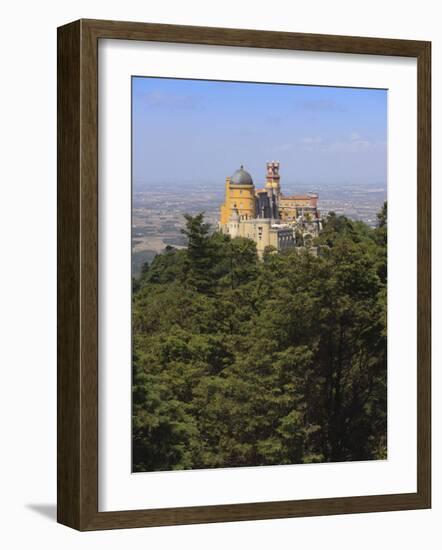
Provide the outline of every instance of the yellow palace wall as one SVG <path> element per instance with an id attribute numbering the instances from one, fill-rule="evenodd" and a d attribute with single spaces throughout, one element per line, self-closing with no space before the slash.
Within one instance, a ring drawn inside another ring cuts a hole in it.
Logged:
<path id="1" fill-rule="evenodd" d="M 234 185 L 230 184 L 230 178 L 226 178 L 225 199 L 225 203 L 221 206 L 220 219 L 222 225 L 228 223 L 232 208 L 236 205 L 236 207 L 241 218 L 245 218 L 247 219 L 255 217 L 255 190 L 254 186 Z"/>

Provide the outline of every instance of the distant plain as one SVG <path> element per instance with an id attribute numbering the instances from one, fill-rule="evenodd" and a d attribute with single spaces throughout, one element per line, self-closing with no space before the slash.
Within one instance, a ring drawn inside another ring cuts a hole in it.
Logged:
<path id="1" fill-rule="evenodd" d="M 184 213 L 193 215 L 204 211 L 206 220 L 216 229 L 219 215 L 219 209 L 224 197 L 224 181 L 217 184 L 212 182 L 194 183 L 168 183 L 162 182 L 156 186 L 135 184 L 133 195 L 132 240 L 132 274 L 137 277 L 144 262 L 149 262 L 168 245 L 181 249 L 186 243 L 181 231 L 184 226 Z M 376 215 L 387 198 L 387 185 L 383 183 L 362 186 L 349 183 L 306 185 L 282 181 L 285 194 L 300 194 L 312 191 L 319 193 L 319 208 L 322 216 L 333 210 L 336 214 L 343 214 L 354 220 L 361 220 L 374 227 L 376 223 Z"/>

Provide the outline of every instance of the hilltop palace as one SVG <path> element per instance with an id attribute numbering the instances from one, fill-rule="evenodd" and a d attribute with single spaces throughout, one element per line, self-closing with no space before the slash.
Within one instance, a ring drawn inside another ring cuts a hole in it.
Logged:
<path id="1" fill-rule="evenodd" d="M 281 193 L 279 169 L 279 161 L 267 162 L 266 180 L 264 188 L 256 190 L 251 176 L 242 166 L 230 177 L 226 177 L 225 192 L 225 201 L 220 210 L 220 216 L 219 229 L 233 238 L 239 236 L 251 239 L 256 243 L 258 253 L 261 257 L 265 248 L 272 245 L 278 251 L 306 245 L 318 234 L 322 227 L 322 223 L 317 206 L 319 196 L 315 193 L 286 196 Z"/>

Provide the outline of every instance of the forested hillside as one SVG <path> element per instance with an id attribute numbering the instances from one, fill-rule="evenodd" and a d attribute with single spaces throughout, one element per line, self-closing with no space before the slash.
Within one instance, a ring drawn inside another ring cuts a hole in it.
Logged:
<path id="1" fill-rule="evenodd" d="M 262 260 L 258 260 L 254 242 L 210 232 L 202 214 L 186 218 L 187 250 L 176 250 L 170 247 L 142 269 L 141 277 L 134 280 L 133 299 L 133 471 L 145 471 L 357 460 L 386 458 L 387 437 L 387 331 L 386 327 L 387 243 L 387 212 L 384 204 L 376 230 L 342 216 L 329 214 L 317 242 L 319 253 L 317 257 L 308 250 L 294 250 L 284 253 L 267 252 Z"/>

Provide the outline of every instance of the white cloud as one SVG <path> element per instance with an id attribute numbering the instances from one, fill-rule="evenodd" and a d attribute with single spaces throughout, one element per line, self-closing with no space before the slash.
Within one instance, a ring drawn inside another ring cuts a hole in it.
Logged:
<path id="1" fill-rule="evenodd" d="M 323 141 L 321 137 L 317 136 L 315 137 L 304 137 L 300 140 L 302 144 L 309 145 L 317 145 L 322 143 Z"/>
<path id="2" fill-rule="evenodd" d="M 347 140 L 330 142 L 328 148 L 329 151 L 337 152 L 352 153 L 356 153 L 368 151 L 381 150 L 386 148 L 386 142 L 382 141 L 375 141 L 364 138 L 357 132 L 352 132 Z"/>
<path id="3" fill-rule="evenodd" d="M 375 141 L 362 137 L 359 133 L 353 132 L 345 139 L 333 141 L 324 139 L 320 136 L 305 136 L 293 142 L 282 143 L 273 147 L 274 152 L 281 152 L 298 151 L 322 153 L 326 152 L 349 153 L 347 154 L 374 151 L 380 151 L 385 150 L 387 145 L 385 141 Z"/>
<path id="4" fill-rule="evenodd" d="M 163 107 L 175 109 L 193 109 L 197 107 L 199 102 L 197 96 L 186 95 L 182 95 L 155 90 L 154 90 L 145 94 L 145 100 L 147 104 L 152 107 Z"/>
<path id="5" fill-rule="evenodd" d="M 272 149 L 276 152 L 286 152 L 294 149 L 295 145 L 292 143 L 282 143 L 284 144 L 275 145 Z"/>
<path id="6" fill-rule="evenodd" d="M 341 112 L 346 110 L 343 106 L 332 99 L 312 99 L 310 100 L 306 100 L 302 102 L 302 108 L 306 110 L 314 112 L 335 111 Z"/>

